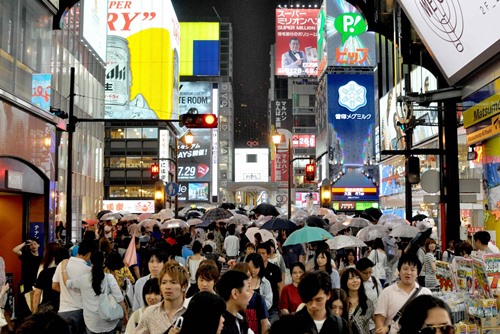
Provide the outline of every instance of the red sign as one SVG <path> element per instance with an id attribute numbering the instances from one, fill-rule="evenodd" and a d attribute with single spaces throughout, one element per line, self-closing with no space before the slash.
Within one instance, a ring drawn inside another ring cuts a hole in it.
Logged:
<path id="1" fill-rule="evenodd" d="M 317 76 L 317 69 L 318 65 L 317 60 L 317 20 L 320 9 L 286 9 L 278 8 L 276 11 L 276 63 L 276 75 L 283 76 Z"/>
<path id="2" fill-rule="evenodd" d="M 315 148 L 316 146 L 316 136 L 312 134 L 302 134 L 298 135 L 294 135 L 293 139 L 292 140 L 292 144 L 294 148 Z"/>
<path id="3" fill-rule="evenodd" d="M 288 179 L 289 175 L 288 170 L 288 151 L 278 151 L 273 162 L 272 171 L 272 178 L 273 182 L 279 182 L 288 186 Z"/>

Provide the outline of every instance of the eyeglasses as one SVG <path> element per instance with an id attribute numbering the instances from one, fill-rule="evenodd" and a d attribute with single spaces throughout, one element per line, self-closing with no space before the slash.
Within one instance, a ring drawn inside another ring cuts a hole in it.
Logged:
<path id="1" fill-rule="evenodd" d="M 440 330 L 440 333 L 445 334 L 454 334 L 455 329 L 453 325 L 438 325 L 434 326 L 426 326 L 422 328 L 421 329 L 418 333 L 423 334 L 436 334 L 438 329 Z"/>

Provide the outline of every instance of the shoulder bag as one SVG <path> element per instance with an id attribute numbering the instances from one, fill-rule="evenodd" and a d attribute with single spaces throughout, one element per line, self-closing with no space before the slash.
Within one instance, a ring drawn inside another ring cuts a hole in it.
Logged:
<path id="1" fill-rule="evenodd" d="M 0 310 L 0 328 L 1 328 L 7 325 L 7 323 L 6 319 L 4 315 L 4 310 L 2 307 Z"/>
<path id="2" fill-rule="evenodd" d="M 120 319 L 124 316 L 123 310 L 121 306 L 115 299 L 110 290 L 109 282 L 106 274 L 104 280 L 104 288 L 99 297 L 98 313 L 102 319 L 109 322 L 114 321 Z"/>
<path id="3" fill-rule="evenodd" d="M 422 288 L 422 286 L 419 286 L 412 294 L 409 298 L 396 314 L 392 320 L 391 324 L 389 327 L 389 333 L 390 331 L 390 327 L 398 322 L 399 319 L 407 306 L 411 301 L 413 299 L 416 297 Z"/>

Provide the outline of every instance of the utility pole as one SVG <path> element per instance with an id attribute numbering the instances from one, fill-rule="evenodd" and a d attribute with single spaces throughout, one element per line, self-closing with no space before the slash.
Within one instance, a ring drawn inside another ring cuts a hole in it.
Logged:
<path id="1" fill-rule="evenodd" d="M 72 233 L 72 188 L 73 190 L 72 182 L 72 178 L 73 170 L 72 172 L 73 162 L 73 136 L 75 129 L 76 125 L 73 120 L 74 118 L 74 98 L 75 94 L 74 90 L 75 82 L 75 68 L 71 66 L 70 73 L 70 85 L 69 108 L 69 118 L 67 136 L 68 136 L 67 163 L 66 179 L 67 185 L 66 190 L 67 194 L 66 199 L 66 244 L 71 243 Z"/>

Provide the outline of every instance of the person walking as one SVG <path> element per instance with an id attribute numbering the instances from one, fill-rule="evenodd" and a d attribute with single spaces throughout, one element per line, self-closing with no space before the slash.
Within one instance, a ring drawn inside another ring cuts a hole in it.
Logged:
<path id="1" fill-rule="evenodd" d="M 314 270 L 319 270 L 327 272 L 331 276 L 332 288 L 340 288 L 340 279 L 339 272 L 335 269 L 332 266 L 331 253 L 327 250 L 321 249 L 315 253 L 316 255 L 314 259 Z"/>
<path id="2" fill-rule="evenodd" d="M 346 268 L 341 277 L 341 288 L 348 294 L 350 323 L 353 334 L 370 334 L 369 322 L 372 317 L 374 310 L 373 302 L 367 297 L 365 292 L 361 273 L 356 268 Z"/>
<path id="3" fill-rule="evenodd" d="M 403 334 L 434 334 L 438 333 L 443 334 L 455 334 L 455 329 L 453 325 L 453 319 L 451 311 L 448 305 L 442 299 L 429 295 L 423 295 L 415 298 L 408 304 L 403 313 L 399 322 L 400 324 L 400 329 L 399 333 Z"/>
<path id="4" fill-rule="evenodd" d="M 435 290 L 439 285 L 436 276 L 436 260 L 434 254 L 437 245 L 435 239 L 427 239 L 424 248 L 425 252 L 424 265 L 423 269 L 425 273 L 425 287 L 430 288 L 428 289 Z"/>
<path id="5" fill-rule="evenodd" d="M 386 273 L 387 261 L 387 257 L 382 239 L 378 238 L 374 240 L 371 252 L 369 253 L 368 258 L 374 264 L 373 269 L 372 276 L 379 280 L 382 286 L 384 286 L 387 278 Z"/>
<path id="6" fill-rule="evenodd" d="M 292 264 L 289 270 L 290 270 L 292 279 L 292 283 L 285 286 L 282 291 L 280 298 L 279 306 L 280 314 L 281 316 L 295 313 L 298 307 L 302 302 L 302 301 L 298 292 L 298 286 L 300 281 L 302 277 L 305 273 L 305 268 L 304 264 L 300 262 L 295 262 L 297 263 Z"/>
<path id="7" fill-rule="evenodd" d="M 250 279 L 246 273 L 236 270 L 230 270 L 222 275 L 217 285 L 217 293 L 225 300 L 226 308 L 224 315 L 225 321 L 221 334 L 248 334 L 248 324 L 245 317 L 244 312 L 253 295 L 253 291 L 250 287 Z"/>
<path id="8" fill-rule="evenodd" d="M 162 297 L 159 286 L 158 279 L 153 278 L 145 282 L 142 290 L 145 307 L 140 308 L 132 313 L 127 323 L 125 334 L 135 334 L 138 325 L 141 319 L 143 314 L 147 307 L 160 303 L 162 301 Z"/>

